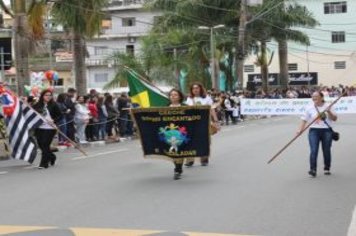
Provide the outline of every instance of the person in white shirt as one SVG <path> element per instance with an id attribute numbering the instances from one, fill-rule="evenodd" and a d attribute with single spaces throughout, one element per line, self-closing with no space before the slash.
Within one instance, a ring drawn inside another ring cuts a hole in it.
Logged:
<path id="1" fill-rule="evenodd" d="M 324 175 L 330 175 L 331 159 L 332 132 L 331 128 L 333 124 L 337 119 L 337 115 L 333 108 L 329 108 L 328 104 L 325 103 L 324 98 L 324 94 L 321 92 L 314 92 L 312 96 L 313 105 L 307 108 L 305 113 L 302 117 L 302 123 L 298 132 L 299 133 L 305 128 L 307 124 L 311 122 L 318 117 L 318 119 L 310 126 L 309 133 L 310 157 L 310 171 L 307 173 L 312 177 L 316 177 L 317 171 L 317 161 L 319 146 L 321 142 L 322 146 L 324 161 Z"/>
<path id="2" fill-rule="evenodd" d="M 213 105 L 213 101 L 211 97 L 207 95 L 206 91 L 202 84 L 198 82 L 194 82 L 190 87 L 190 94 L 187 99 L 185 103 L 186 105 L 190 106 L 207 105 L 211 106 Z M 220 128 L 218 119 L 214 109 L 212 107 L 211 111 L 211 115 L 213 123 L 214 126 L 218 129 Z M 201 165 L 206 167 L 209 163 L 209 158 L 207 157 L 201 157 Z M 195 160 L 191 158 L 187 158 L 187 162 L 186 162 L 185 166 L 189 167 L 193 166 Z"/>
<path id="3" fill-rule="evenodd" d="M 79 143 L 84 144 L 88 143 L 86 140 L 85 132 L 85 128 L 89 122 L 90 115 L 89 117 L 90 112 L 87 106 L 87 102 L 89 98 L 85 96 L 78 96 L 77 101 L 77 105 L 76 103 L 75 108 L 76 110 L 74 119 L 76 126 L 77 133 L 76 134 L 79 141 Z"/>
<path id="4" fill-rule="evenodd" d="M 221 97 L 222 101 L 221 103 L 221 107 L 224 109 L 225 117 L 225 124 L 228 125 L 229 125 L 229 117 L 234 125 L 235 123 L 236 125 L 236 120 L 233 114 L 235 108 L 235 104 L 233 104 L 234 101 L 230 98 L 228 94 L 227 95 L 223 94 Z"/>

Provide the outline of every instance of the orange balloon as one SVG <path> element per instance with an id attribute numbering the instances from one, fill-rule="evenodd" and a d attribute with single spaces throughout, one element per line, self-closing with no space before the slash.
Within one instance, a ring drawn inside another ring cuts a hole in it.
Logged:
<path id="1" fill-rule="evenodd" d="M 53 80 L 53 76 L 54 72 L 50 70 L 49 70 L 45 72 L 45 76 L 47 80 Z"/>

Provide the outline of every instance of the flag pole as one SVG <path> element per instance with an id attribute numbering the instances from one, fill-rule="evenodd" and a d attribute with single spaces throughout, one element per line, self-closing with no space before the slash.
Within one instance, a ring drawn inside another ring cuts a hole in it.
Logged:
<path id="1" fill-rule="evenodd" d="M 314 123 L 321 117 L 319 115 L 313 120 L 291 140 L 280 150 L 266 163 L 269 164 L 274 160 L 285 150 L 297 139 Z M 322 113 L 323 113 L 328 110 L 335 104 L 344 96 L 345 92 L 344 92 L 325 109 Z"/>
<path id="2" fill-rule="evenodd" d="M 124 65 L 123 64 L 123 68 L 127 70 L 128 72 L 133 73 L 136 75 L 142 80 L 154 87 L 158 89 L 161 93 L 165 94 L 165 92 L 163 91 L 155 85 L 150 81 L 145 78 L 141 75 L 129 67 Z"/>
<path id="3" fill-rule="evenodd" d="M 60 134 L 71 143 L 74 147 L 80 151 L 83 155 L 88 156 L 86 152 L 82 149 L 81 149 L 79 145 L 69 138 L 53 123 L 48 121 L 47 119 L 34 109 L 31 106 L 24 102 L 23 104 L 32 110 L 46 123 L 55 129 Z"/>

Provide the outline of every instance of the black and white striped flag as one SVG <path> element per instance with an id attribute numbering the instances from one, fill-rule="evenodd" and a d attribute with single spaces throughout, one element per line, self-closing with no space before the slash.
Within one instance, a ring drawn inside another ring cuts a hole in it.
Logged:
<path id="1" fill-rule="evenodd" d="M 11 156 L 16 159 L 26 161 L 32 164 L 35 159 L 37 154 L 37 149 L 35 145 L 33 137 L 30 136 L 29 131 L 33 129 L 38 128 L 43 122 L 42 118 L 37 114 L 34 110 L 27 106 L 9 91 L 4 89 L 0 87 L 0 97 L 8 133 L 9 137 L 9 141 L 11 152 Z"/>

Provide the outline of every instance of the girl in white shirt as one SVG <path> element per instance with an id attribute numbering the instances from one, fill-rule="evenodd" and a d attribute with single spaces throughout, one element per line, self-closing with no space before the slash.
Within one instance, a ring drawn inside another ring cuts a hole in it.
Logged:
<path id="1" fill-rule="evenodd" d="M 207 95 L 206 91 L 202 84 L 198 82 L 194 82 L 190 87 L 190 94 L 185 103 L 190 106 L 205 105 L 213 106 L 213 101 L 211 97 Z M 211 114 L 212 120 L 217 129 L 219 128 L 219 123 L 214 109 L 212 108 L 211 110 Z M 209 158 L 207 157 L 201 157 L 201 165 L 206 167 L 209 163 Z M 185 164 L 188 168 L 189 167 L 193 166 L 194 162 L 194 158 L 187 158 L 187 163 Z"/>

